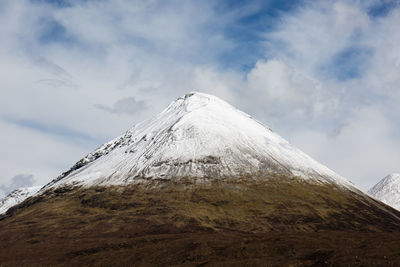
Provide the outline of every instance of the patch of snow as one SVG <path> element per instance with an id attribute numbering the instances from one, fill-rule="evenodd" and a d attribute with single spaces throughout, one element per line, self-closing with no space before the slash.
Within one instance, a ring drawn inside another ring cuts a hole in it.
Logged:
<path id="1" fill-rule="evenodd" d="M 43 186 L 32 186 L 34 187 L 29 187 L 16 189 L 14 190 L 4 198 L 0 200 L 0 214 L 2 214 L 6 213 L 8 209 L 18 204 L 23 202 L 26 199 L 32 196 L 39 191 L 42 187 Z"/>
<path id="2" fill-rule="evenodd" d="M 384 178 L 368 191 L 369 194 L 374 197 L 392 207 L 398 210 L 400 210 L 400 173 L 394 173 L 389 175 Z"/>
<path id="3" fill-rule="evenodd" d="M 217 97 L 201 93 L 193 92 L 181 97 L 174 101 L 163 111 L 153 118 L 135 126 L 124 134 L 103 145 L 78 162 L 69 170 L 47 185 L 44 189 L 70 184 L 86 186 L 103 185 L 117 185 L 142 182 L 149 179 L 167 179 L 184 177 L 205 178 L 234 178 L 240 175 L 271 174 L 280 174 L 296 176 L 302 179 L 311 179 L 321 182 L 333 183 L 350 188 L 354 188 L 350 182 L 316 161 L 290 144 L 281 137 L 245 113 L 240 111 Z"/>

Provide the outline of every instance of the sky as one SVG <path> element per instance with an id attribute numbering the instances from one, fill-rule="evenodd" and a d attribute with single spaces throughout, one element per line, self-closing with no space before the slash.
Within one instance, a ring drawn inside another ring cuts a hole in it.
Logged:
<path id="1" fill-rule="evenodd" d="M 351 181 L 362 190 L 367 190 L 389 173 L 400 172 L 400 50 L 400 1 L 380 0 L 339 1 L 225 0 L 217 1 L 137 0 L 0 0 L 0 148 L 0 197 L 16 187 L 45 184 L 55 178 L 84 156 L 105 142 L 121 134 L 135 124 L 158 113 L 176 98 L 190 91 L 198 91 L 218 96 L 265 124 L 293 144 L 317 160 Z"/>

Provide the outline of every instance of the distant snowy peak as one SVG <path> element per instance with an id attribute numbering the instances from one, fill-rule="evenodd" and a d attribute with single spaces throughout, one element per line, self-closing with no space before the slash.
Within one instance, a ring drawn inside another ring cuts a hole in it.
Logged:
<path id="1" fill-rule="evenodd" d="M 37 192 L 39 191 L 42 186 L 35 186 L 33 187 L 29 187 L 16 189 L 9 194 L 4 198 L 0 200 L 0 214 L 6 213 L 8 209 L 22 202 L 26 199 L 32 196 Z"/>
<path id="2" fill-rule="evenodd" d="M 368 191 L 368 193 L 378 199 L 392 207 L 397 209 L 400 210 L 400 173 L 394 173 L 389 175 L 384 178 L 378 183 Z"/>
<path id="3" fill-rule="evenodd" d="M 305 179 L 312 179 L 321 182 L 329 182 L 353 188 L 348 181 L 314 160 L 263 125 L 219 98 L 201 93 L 194 92 L 185 95 L 175 100 L 163 111 L 153 118 L 137 125 L 124 134 L 105 144 L 78 162 L 69 170 L 50 183 L 47 187 L 57 187 L 61 185 L 72 184 L 87 186 L 102 185 L 112 185 L 141 182 L 153 179 L 168 179 L 185 177 L 204 178 L 234 178 L 243 175 L 269 175 L 274 174 L 295 176 Z"/>

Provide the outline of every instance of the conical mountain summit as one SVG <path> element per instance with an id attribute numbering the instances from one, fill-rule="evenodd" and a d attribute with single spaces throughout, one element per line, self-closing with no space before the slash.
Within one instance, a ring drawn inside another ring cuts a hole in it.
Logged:
<path id="1" fill-rule="evenodd" d="M 290 176 L 322 182 L 334 183 L 349 188 L 353 187 L 348 181 L 294 147 L 281 137 L 245 113 L 240 111 L 217 97 L 202 93 L 194 92 L 185 95 L 172 102 L 166 109 L 152 119 L 138 124 L 124 134 L 105 144 L 78 162 L 68 171 L 64 173 L 44 189 L 70 184 L 90 186 L 97 185 L 117 185 L 140 182 L 157 179 L 197 178 L 204 179 L 232 178 L 253 175 L 263 176 L 272 174 Z"/>

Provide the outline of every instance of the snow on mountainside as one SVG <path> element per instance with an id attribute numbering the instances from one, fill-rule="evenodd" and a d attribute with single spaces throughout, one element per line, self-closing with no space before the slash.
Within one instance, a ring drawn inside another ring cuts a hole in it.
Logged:
<path id="1" fill-rule="evenodd" d="M 29 187 L 16 189 L 14 190 L 4 198 L 0 200 L 0 214 L 6 213 L 8 209 L 22 202 L 26 199 L 32 196 L 42 188 L 42 186 L 32 186 L 34 187 Z"/>
<path id="2" fill-rule="evenodd" d="M 384 178 L 367 192 L 374 197 L 394 208 L 400 210 L 400 173 L 395 173 L 389 175 Z"/>
<path id="3" fill-rule="evenodd" d="M 163 111 L 153 118 L 135 126 L 124 134 L 105 144 L 79 161 L 69 170 L 50 183 L 44 188 L 57 187 L 70 184 L 87 186 L 102 185 L 113 185 L 143 182 L 150 179 L 166 179 L 187 177 L 206 178 L 231 178 L 247 175 L 279 174 L 299 177 L 303 179 L 311 179 L 321 182 L 330 182 L 349 188 L 354 188 L 350 182 L 314 160 L 304 153 L 294 147 L 285 140 L 265 126 L 215 96 L 194 92 L 181 97 L 174 101 Z"/>

